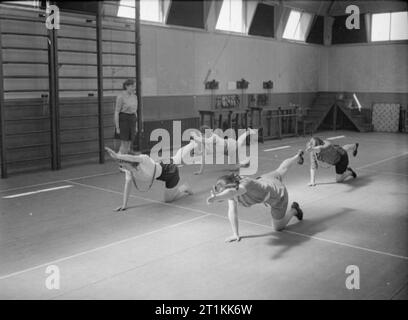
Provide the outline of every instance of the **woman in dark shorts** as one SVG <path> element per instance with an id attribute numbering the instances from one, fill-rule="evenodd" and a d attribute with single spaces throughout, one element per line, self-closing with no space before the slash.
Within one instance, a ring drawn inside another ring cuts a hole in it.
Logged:
<path id="1" fill-rule="evenodd" d="M 130 152 L 132 148 L 132 143 L 136 135 L 137 115 L 138 104 L 137 97 L 135 93 L 135 83 L 132 79 L 127 79 L 123 84 L 123 92 L 118 95 L 116 102 L 114 115 L 115 129 L 115 138 L 119 138 L 121 142 L 119 153 L 126 154 Z"/>
<path id="2" fill-rule="evenodd" d="M 359 143 L 349 144 L 342 146 L 331 144 L 330 141 L 324 140 L 314 136 L 306 145 L 306 151 L 309 151 L 311 156 L 311 168 L 310 170 L 311 178 L 309 186 L 316 186 L 315 180 L 316 172 L 318 168 L 318 161 L 335 166 L 336 176 L 336 182 L 343 182 L 349 177 L 357 178 L 357 174 L 349 166 L 349 160 L 347 152 L 352 151 L 354 158 L 357 154 Z"/>
<path id="3" fill-rule="evenodd" d="M 114 160 L 118 161 L 121 170 L 125 172 L 125 184 L 124 188 L 123 201 L 122 205 L 114 210 L 119 211 L 123 211 L 127 209 L 127 205 L 130 193 L 131 181 L 139 191 L 137 181 L 148 183 L 149 187 L 145 191 L 149 190 L 155 180 L 165 181 L 164 200 L 166 202 L 171 202 L 193 193 L 190 187 L 186 184 L 180 184 L 180 179 L 178 167 L 174 163 L 167 164 L 159 163 L 155 161 L 147 155 L 141 154 L 137 155 L 129 154 L 123 154 L 117 153 L 107 147 L 105 149 Z"/>

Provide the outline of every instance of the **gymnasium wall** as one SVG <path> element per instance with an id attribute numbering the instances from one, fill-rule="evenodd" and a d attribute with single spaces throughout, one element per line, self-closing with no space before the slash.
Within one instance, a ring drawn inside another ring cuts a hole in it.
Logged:
<path id="1" fill-rule="evenodd" d="M 399 43 L 377 44 L 369 43 L 371 44 L 351 45 L 338 45 L 327 48 L 328 52 L 328 80 L 327 91 L 356 93 L 363 108 L 371 108 L 373 103 L 379 102 L 398 103 L 406 107 L 408 103 L 408 43 Z"/>

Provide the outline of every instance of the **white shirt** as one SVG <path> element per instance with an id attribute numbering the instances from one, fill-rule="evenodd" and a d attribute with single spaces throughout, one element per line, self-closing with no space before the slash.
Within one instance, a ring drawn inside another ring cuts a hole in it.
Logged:
<path id="1" fill-rule="evenodd" d="M 156 162 L 148 156 L 143 154 L 138 156 L 143 159 L 140 163 L 132 172 L 134 178 L 139 181 L 149 182 L 159 177 L 162 173 L 162 166 L 158 163 Z M 153 176 L 155 166 L 156 168 L 156 172 L 154 178 Z"/>

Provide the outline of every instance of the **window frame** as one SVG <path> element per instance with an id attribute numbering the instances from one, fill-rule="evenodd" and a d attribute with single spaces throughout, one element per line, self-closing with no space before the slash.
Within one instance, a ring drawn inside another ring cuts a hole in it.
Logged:
<path id="1" fill-rule="evenodd" d="M 376 44 L 404 43 L 408 42 L 408 37 L 405 39 L 399 39 L 395 40 L 391 39 L 391 35 L 392 29 L 391 31 L 392 21 L 392 14 L 395 13 L 399 13 L 404 12 L 408 14 L 408 11 L 390 11 L 386 12 L 382 12 L 372 13 L 368 16 L 370 16 L 370 20 L 369 27 L 370 25 L 369 36 L 369 43 Z M 389 19 L 389 25 L 388 40 L 373 40 L 372 34 L 373 30 L 373 17 L 374 15 L 378 15 L 380 14 L 389 14 L 390 18 Z"/>
<path id="2" fill-rule="evenodd" d="M 159 15 L 160 21 L 147 20 L 143 19 L 140 16 L 140 23 L 142 24 L 146 24 L 157 25 L 161 26 L 165 25 L 166 18 L 166 14 L 167 14 L 164 9 L 164 1 L 162 0 L 157 0 L 159 4 Z M 118 11 L 116 15 L 116 18 L 122 19 L 126 19 L 130 21 L 134 21 L 136 19 L 134 18 L 122 16 L 119 15 L 119 11 L 121 6 L 124 7 L 131 8 L 135 9 L 135 7 L 124 4 L 121 4 L 122 0 L 120 0 L 119 3 L 118 7 Z M 142 1 L 152 1 L 150 0 L 140 0 L 140 5 Z"/>
<path id="3" fill-rule="evenodd" d="M 305 11 L 300 9 L 290 8 L 290 11 L 287 17 L 286 23 L 281 36 L 282 39 L 289 42 L 303 43 L 307 43 L 306 41 L 310 32 L 314 20 L 317 15 L 317 14 Z M 296 34 L 301 21 L 304 14 L 306 14 L 310 15 L 310 20 L 304 34 L 304 40 L 300 40 L 292 38 L 288 38 L 284 37 L 285 31 L 287 27 L 289 20 L 290 15 L 293 11 L 298 12 L 300 13 L 300 17 L 297 23 L 297 25 L 294 31 L 294 34 Z"/>
<path id="4" fill-rule="evenodd" d="M 248 35 L 247 17 L 247 1 L 245 0 L 240 0 L 242 4 L 241 21 L 241 31 L 230 30 L 220 29 L 217 28 L 218 21 L 219 21 L 222 8 L 223 4 L 224 5 L 225 1 L 229 1 L 231 4 L 231 1 L 238 1 L 236 0 L 223 0 L 222 3 L 219 13 L 214 26 L 214 31 L 217 33 L 231 34 L 238 35 Z"/>

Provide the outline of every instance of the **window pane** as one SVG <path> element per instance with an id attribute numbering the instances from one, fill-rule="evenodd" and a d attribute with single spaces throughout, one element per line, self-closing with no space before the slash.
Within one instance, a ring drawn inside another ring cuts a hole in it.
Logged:
<path id="1" fill-rule="evenodd" d="M 304 41 L 305 41 L 306 35 L 306 33 L 308 29 L 312 19 L 312 15 L 308 13 L 304 13 L 301 15 L 300 22 L 296 30 L 294 37 L 295 40 Z"/>
<path id="2" fill-rule="evenodd" d="M 408 39 L 408 12 L 393 12 L 395 13 L 391 13 L 391 40 L 403 40 Z"/>
<path id="3" fill-rule="evenodd" d="M 374 41 L 385 41 L 389 40 L 390 28 L 390 13 L 384 13 L 380 14 L 373 14 L 372 17 L 372 23 L 371 40 Z"/>
<path id="4" fill-rule="evenodd" d="M 140 18 L 141 20 L 157 22 L 161 22 L 160 5 L 160 0 L 140 0 Z M 135 0 L 121 0 L 118 12 L 118 16 L 121 17 L 131 18 L 135 19 Z"/>
<path id="5" fill-rule="evenodd" d="M 224 0 L 221 9 L 218 20 L 216 25 L 216 29 L 228 31 L 243 32 L 243 7 L 242 0 Z"/>
<path id="6" fill-rule="evenodd" d="M 297 11 L 293 10 L 290 13 L 286 26 L 284 31 L 283 38 L 290 39 L 294 39 L 295 33 L 301 17 L 301 13 Z"/>

